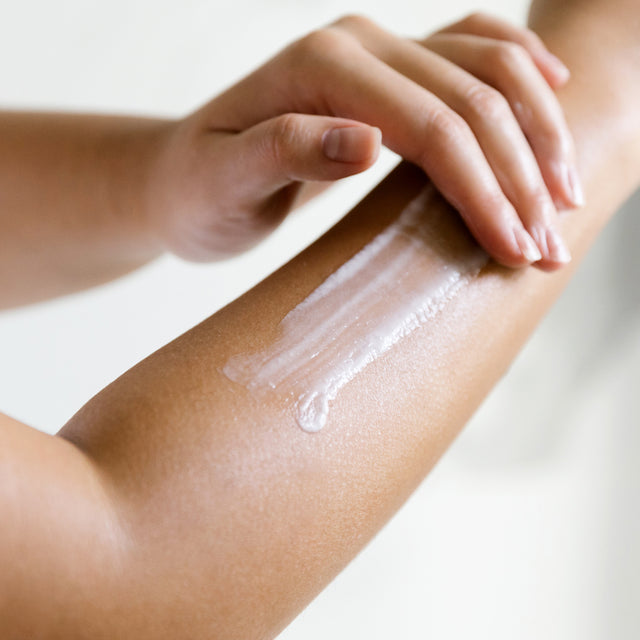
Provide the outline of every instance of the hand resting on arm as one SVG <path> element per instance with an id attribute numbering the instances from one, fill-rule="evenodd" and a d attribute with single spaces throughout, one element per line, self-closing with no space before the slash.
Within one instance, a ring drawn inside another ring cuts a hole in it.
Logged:
<path id="1" fill-rule="evenodd" d="M 53 439 L 8 420 L 1 431 L 2 512 L 8 514 L 1 547 L 0 618 L 10 637 L 82 637 L 89 630 L 92 638 L 272 638 L 328 583 L 389 518 L 430 469 L 504 370 L 570 276 L 569 268 L 550 275 L 534 269 L 510 271 L 491 262 L 433 317 L 366 367 L 335 396 L 325 428 L 315 435 L 300 430 L 286 388 L 260 397 L 221 373 L 231 357 L 270 347 L 278 338 L 284 316 L 396 218 L 409 201 L 424 188 L 424 175 L 414 167 L 402 165 L 338 225 L 290 263 L 229 306 L 137 365 L 95 397 Z M 628 31 L 629 16 L 639 17 L 640 10 L 620 2 L 579 2 L 580 27 L 576 29 L 572 12 L 555 13 L 557 3 L 548 2 L 536 15 L 541 34 L 570 67 L 574 78 L 559 95 L 576 141 L 579 166 L 587 188 L 587 208 L 563 217 L 561 225 L 574 256 L 579 259 L 604 223 L 638 183 L 640 144 L 637 41 Z M 448 208 L 442 224 L 433 229 L 432 247 L 467 235 Z M 441 213 L 445 203 L 435 200 L 429 207 Z"/>
<path id="2" fill-rule="evenodd" d="M 87 287 L 127 272 L 168 250 L 192 260 L 209 260 L 232 255 L 262 240 L 293 207 L 333 181 L 365 170 L 375 161 L 381 142 L 422 167 L 451 202 L 457 206 L 479 242 L 500 262 L 515 267 L 535 262 L 544 269 L 556 269 L 570 259 L 558 231 L 555 205 L 569 207 L 580 203 L 572 139 L 553 90 L 567 81 L 567 69 L 529 32 L 489 19 L 480 30 L 488 36 L 469 43 L 452 32 L 421 44 L 394 36 L 365 19 L 348 17 L 299 39 L 249 76 L 190 115 L 176 120 L 111 116 L 33 113 L 0 113 L 0 221 L 3 243 L 0 253 L 0 307 L 17 305 Z M 510 49 L 508 41 L 522 42 L 523 47 Z"/>

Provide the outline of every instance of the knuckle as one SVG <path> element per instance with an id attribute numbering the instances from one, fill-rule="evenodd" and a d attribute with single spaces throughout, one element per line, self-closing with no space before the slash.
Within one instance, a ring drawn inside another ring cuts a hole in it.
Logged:
<path id="1" fill-rule="evenodd" d="M 428 127 L 429 133 L 436 140 L 445 144 L 450 144 L 458 141 L 470 135 L 471 131 L 468 125 L 464 119 L 452 110 L 445 108 L 440 108 L 429 114 Z"/>
<path id="2" fill-rule="evenodd" d="M 312 67 L 327 60 L 327 58 L 335 53 L 337 47 L 343 46 L 344 40 L 344 35 L 337 30 L 329 28 L 323 28 L 311 32 L 293 44 L 292 53 L 297 64 L 307 67 Z"/>
<path id="3" fill-rule="evenodd" d="M 358 32 L 369 28 L 374 24 L 371 19 L 361 14 L 354 13 L 345 15 L 336 20 L 333 24 L 335 26 L 350 31 Z"/>
<path id="4" fill-rule="evenodd" d="M 510 107 L 505 97 L 498 91 L 489 86 L 482 83 L 475 83 L 465 93 L 464 98 L 467 108 L 472 114 L 485 119 L 496 120 L 502 119 L 510 115 Z"/>
<path id="5" fill-rule="evenodd" d="M 537 33 L 532 30 L 528 28 L 520 28 L 521 40 L 525 47 L 532 50 L 539 49 L 545 49 L 547 48 L 542 39 Z"/>
<path id="6" fill-rule="evenodd" d="M 538 34 L 528 28 L 523 31 L 523 37 L 524 41 L 529 48 L 534 49 L 548 49 Z"/>
<path id="7" fill-rule="evenodd" d="M 281 115 L 274 119 L 269 132 L 269 135 L 265 136 L 265 154 L 270 161 L 281 167 L 287 166 L 295 146 L 296 141 L 300 135 L 300 117 L 296 114 L 289 113 Z"/>
<path id="8" fill-rule="evenodd" d="M 553 148 L 554 147 L 559 147 L 562 143 L 561 136 L 558 127 L 549 119 L 545 118 L 537 123 L 537 129 L 536 134 L 539 139 L 544 141 L 547 147 Z"/>
<path id="9" fill-rule="evenodd" d="M 515 71 L 530 63 L 530 56 L 524 47 L 518 43 L 502 41 L 495 44 L 492 51 L 493 62 L 503 69 L 510 71 Z"/>
<path id="10" fill-rule="evenodd" d="M 548 153 L 555 157 L 570 157 L 573 153 L 574 146 L 570 134 L 566 133 L 561 125 L 549 121 L 540 124 L 536 132 L 536 137 L 544 146 Z"/>
<path id="11" fill-rule="evenodd" d="M 530 128 L 531 130 L 530 136 L 535 139 L 535 143 L 542 146 L 546 152 L 556 156 L 571 155 L 574 150 L 574 145 L 572 136 L 569 130 L 560 105 L 551 102 L 546 105 L 544 109 L 532 112 Z"/>
<path id="12" fill-rule="evenodd" d="M 484 12 L 480 11 L 475 11 L 470 13 L 462 20 L 462 24 L 472 27 L 476 27 L 480 26 L 485 25 L 488 19 L 488 15 Z"/>

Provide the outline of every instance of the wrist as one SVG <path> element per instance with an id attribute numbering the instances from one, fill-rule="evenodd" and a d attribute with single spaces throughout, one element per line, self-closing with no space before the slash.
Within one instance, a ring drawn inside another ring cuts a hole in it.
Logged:
<path id="1" fill-rule="evenodd" d="M 533 0 L 529 17 L 529 26 L 537 32 L 553 52 L 569 66 L 572 76 L 564 92 L 583 95 L 583 102 L 589 102 L 593 123 L 599 123 L 597 137 L 607 137 L 607 142 L 602 147 L 619 152 L 619 159 L 635 159 L 637 167 L 640 162 L 640 120 L 636 117 L 640 106 L 640 44 L 635 26 L 640 19 L 640 4 L 635 0 Z M 596 136 L 595 125 L 591 133 Z M 580 124 L 587 124 L 587 117 Z"/>
<path id="2" fill-rule="evenodd" d="M 112 209 L 120 217 L 119 226 L 125 231 L 130 243 L 130 250 L 146 257 L 153 257 L 161 253 L 164 249 L 153 200 L 150 196 L 154 190 L 154 169 L 161 155 L 172 125 L 171 121 L 148 119 L 133 119 L 123 123 L 121 129 L 113 135 L 104 147 L 109 150 L 108 192 L 112 202 Z"/>
<path id="3" fill-rule="evenodd" d="M 196 242 L 193 227 L 193 217 L 204 223 L 202 184 L 211 185 L 215 177 L 207 168 L 212 156 L 203 152 L 203 130 L 191 115 L 184 119 L 164 122 L 142 139 L 145 175 L 140 184 L 141 216 L 145 235 L 158 252 L 170 252 L 187 259 L 192 259 L 191 243 Z"/>
<path id="4" fill-rule="evenodd" d="M 618 106 L 623 106 L 620 102 L 627 102 L 636 108 L 640 73 L 640 43 L 637 32 L 637 25 L 640 20 L 640 4 L 635 0 L 534 0 L 531 5 L 528 21 L 529 27 L 555 50 L 562 52 L 563 59 L 568 58 L 573 66 L 590 70 L 593 82 L 611 89 L 619 100 Z"/>

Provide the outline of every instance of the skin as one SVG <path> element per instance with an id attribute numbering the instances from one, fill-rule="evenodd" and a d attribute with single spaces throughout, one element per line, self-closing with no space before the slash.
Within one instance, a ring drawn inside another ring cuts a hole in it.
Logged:
<path id="1" fill-rule="evenodd" d="M 535 262 L 541 269 L 554 270 L 571 259 L 559 233 L 556 205 L 565 209 L 581 203 L 572 138 L 553 89 L 567 83 L 568 71 L 531 32 L 488 18 L 478 28 L 483 35 L 470 43 L 455 32 L 469 27 L 459 22 L 437 37 L 416 42 L 394 36 L 365 18 L 349 16 L 299 39 L 230 89 L 183 119 L 171 120 L 42 113 L 0 113 L 0 220 L 5 241 L 0 257 L 0 307 L 18 305 L 86 287 L 117 277 L 169 250 L 191 260 L 210 260 L 232 255 L 250 247 L 272 231 L 295 205 L 307 200 L 332 181 L 366 170 L 376 160 L 381 142 L 424 169 L 448 200 L 457 207 L 477 240 L 501 263 L 516 268 Z"/>
<path id="2" fill-rule="evenodd" d="M 535 269 L 512 271 L 492 263 L 436 317 L 368 367 L 343 389 L 332 405 L 329 424 L 318 434 L 303 433 L 277 394 L 260 401 L 218 372 L 230 356 L 271 344 L 282 316 L 391 221 L 424 183 L 424 174 L 404 164 L 328 234 L 253 290 L 136 366 L 90 401 L 55 437 L 41 434 L 5 417 L 0 433 L 0 511 L 3 515 L 0 550 L 0 622 L 8 638 L 272 638 L 335 576 L 390 517 L 438 459 L 509 363 L 571 275 L 571 267 L 550 275 Z M 640 9 L 625 2 L 595 1 L 574 4 L 574 14 L 561 3 L 538 4 L 532 20 L 550 47 L 568 62 L 574 78 L 559 95 L 576 142 L 578 163 L 587 188 L 588 207 L 564 216 L 560 224 L 574 256 L 579 260 L 605 222 L 639 182 L 640 128 L 637 119 L 640 54 L 637 39 L 628 25 Z M 434 244 L 466 232 L 453 221 L 435 232 Z"/>

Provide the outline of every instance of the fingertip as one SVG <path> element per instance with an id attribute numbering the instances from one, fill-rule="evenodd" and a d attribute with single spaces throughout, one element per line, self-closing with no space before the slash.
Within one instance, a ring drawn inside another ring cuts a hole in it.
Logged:
<path id="1" fill-rule="evenodd" d="M 571 254 L 564 240 L 556 227 L 552 224 L 537 224 L 530 229 L 530 234 L 536 243 L 542 255 L 541 260 L 537 261 L 534 266 L 543 271 L 550 272 L 555 271 L 570 263 L 572 259 Z"/>
<path id="2" fill-rule="evenodd" d="M 575 208 L 581 208 L 586 205 L 586 201 L 582 184 L 577 168 L 574 166 L 570 166 L 568 170 L 568 180 L 570 184 L 570 189 L 572 196 L 572 202 Z"/>
<path id="3" fill-rule="evenodd" d="M 525 226 L 511 203 L 505 199 L 502 206 L 492 206 L 488 216 L 481 209 L 468 212 L 457 206 L 472 234 L 494 261 L 507 268 L 518 269 L 528 266 L 543 259 L 543 255 L 535 239 Z"/>
<path id="4" fill-rule="evenodd" d="M 531 235 L 522 227 L 515 226 L 514 231 L 514 236 L 515 244 L 520 253 L 521 257 L 529 263 L 534 263 L 540 261 L 542 258 L 542 254 L 538 246 Z"/>
<path id="5" fill-rule="evenodd" d="M 485 249 L 496 262 L 505 267 L 512 269 L 520 269 L 538 262 L 542 259 L 542 255 L 538 247 L 533 239 L 525 229 L 520 225 L 515 225 L 510 232 L 507 228 L 505 235 L 501 234 L 499 239 L 495 238 L 489 243 L 485 242 L 481 243 Z"/>
<path id="6" fill-rule="evenodd" d="M 570 251 L 559 233 L 555 229 L 549 228 L 546 233 L 546 241 L 548 252 L 547 256 L 550 261 L 560 266 L 565 265 L 571 262 L 572 258 Z"/>
<path id="7" fill-rule="evenodd" d="M 567 263 L 561 262 L 556 262 L 549 260 L 544 259 L 532 265 L 532 266 L 541 271 L 545 273 L 554 273 L 561 270 L 563 267 L 567 266 Z"/>
<path id="8" fill-rule="evenodd" d="M 585 199 L 584 192 L 578 171 L 576 167 L 568 162 L 564 161 L 557 161 L 550 164 L 553 181 L 554 201 L 558 209 L 577 209 L 585 206 Z"/>
<path id="9" fill-rule="evenodd" d="M 534 58 L 539 69 L 542 73 L 550 86 L 554 89 L 558 89 L 565 85 L 571 77 L 571 73 L 569 69 L 560 59 L 545 48 L 541 48 L 534 57 Z"/>
<path id="10" fill-rule="evenodd" d="M 332 161 L 341 163 L 370 166 L 378 157 L 380 150 L 382 136 L 380 128 L 363 125 L 340 126 L 329 129 L 322 135 L 322 146 L 325 156 Z"/>
<path id="11" fill-rule="evenodd" d="M 381 150 L 382 144 L 382 132 L 380 128 L 376 127 L 369 127 L 372 131 L 372 143 L 370 156 L 371 164 L 373 164 L 378 158 Z"/>

